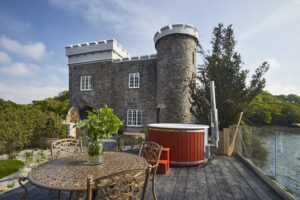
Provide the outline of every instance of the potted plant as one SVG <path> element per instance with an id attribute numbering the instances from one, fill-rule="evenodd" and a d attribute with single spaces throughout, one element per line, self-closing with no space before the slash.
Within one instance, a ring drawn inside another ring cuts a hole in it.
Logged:
<path id="1" fill-rule="evenodd" d="M 112 134 L 117 133 L 119 126 L 124 124 L 119 120 L 119 118 L 113 113 L 113 109 L 109 108 L 105 104 L 105 107 L 97 110 L 93 110 L 93 112 L 88 111 L 88 119 L 77 123 L 75 126 L 80 129 L 85 130 L 90 140 L 88 147 L 88 165 L 97 165 L 103 163 L 103 145 L 100 139 L 106 138 L 110 138 Z"/>

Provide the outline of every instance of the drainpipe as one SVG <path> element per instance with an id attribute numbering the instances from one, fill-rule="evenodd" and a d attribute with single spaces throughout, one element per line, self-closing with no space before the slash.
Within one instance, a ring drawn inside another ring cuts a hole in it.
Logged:
<path id="1" fill-rule="evenodd" d="M 210 112 L 211 118 L 211 133 L 212 139 L 214 143 L 210 146 L 216 146 L 214 147 L 218 148 L 219 137 L 218 120 L 218 114 L 216 106 L 215 89 L 214 81 L 211 81 L 210 84 L 211 103 L 211 108 Z"/>

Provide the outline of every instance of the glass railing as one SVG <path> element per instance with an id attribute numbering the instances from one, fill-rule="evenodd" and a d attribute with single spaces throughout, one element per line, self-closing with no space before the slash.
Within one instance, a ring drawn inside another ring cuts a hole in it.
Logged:
<path id="1" fill-rule="evenodd" d="M 236 145 L 236 152 L 241 156 L 247 159 L 264 172 L 268 177 L 284 186 L 284 189 L 289 192 L 298 197 L 300 197 L 300 134 L 296 134 L 280 132 L 275 131 L 261 128 L 249 127 L 240 127 Z"/>

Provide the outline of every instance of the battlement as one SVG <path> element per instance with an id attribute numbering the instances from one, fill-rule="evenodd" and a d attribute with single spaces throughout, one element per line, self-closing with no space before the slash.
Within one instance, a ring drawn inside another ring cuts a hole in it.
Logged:
<path id="1" fill-rule="evenodd" d="M 196 38 L 198 42 L 199 34 L 199 30 L 198 32 L 197 28 L 196 28 L 191 25 L 187 24 L 174 24 L 172 25 L 168 25 L 163 27 L 159 30 L 158 30 L 154 36 L 154 41 L 155 43 L 161 38 L 168 35 L 175 34 L 183 34 L 190 35 Z"/>
<path id="2" fill-rule="evenodd" d="M 79 44 L 71 45 L 65 47 L 66 51 L 66 55 L 69 59 L 68 64 L 74 64 L 86 62 L 91 62 L 108 60 L 119 59 L 130 57 L 131 57 L 127 50 L 122 47 L 115 39 L 110 39 L 108 40 L 96 41 L 84 43 Z"/>
<path id="3" fill-rule="evenodd" d="M 146 55 L 140 56 L 130 57 L 119 59 L 115 59 L 113 60 L 115 64 L 116 63 L 124 62 L 133 61 L 145 60 L 150 59 L 156 59 L 157 57 L 157 55 L 155 54 L 149 54 L 151 55 Z"/>

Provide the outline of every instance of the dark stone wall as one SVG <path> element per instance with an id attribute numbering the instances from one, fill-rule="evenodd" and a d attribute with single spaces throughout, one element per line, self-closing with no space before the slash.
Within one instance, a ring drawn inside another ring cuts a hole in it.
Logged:
<path id="1" fill-rule="evenodd" d="M 155 98 L 156 94 L 156 59 L 150 59 L 146 60 L 142 60 L 122 62 L 119 63 L 105 62 L 69 66 L 69 79 L 70 101 L 70 107 L 74 106 L 79 110 L 88 106 L 95 109 L 102 107 L 106 104 L 114 109 L 116 115 L 123 121 L 124 125 L 120 128 L 122 131 L 143 132 L 143 127 L 150 123 L 156 122 L 156 108 L 155 104 L 156 100 Z M 127 109 L 142 109 L 142 128 L 131 127 L 127 127 Z M 93 91 L 80 91 L 80 75 L 93 75 Z M 129 73 L 136 73 L 140 73 L 140 88 L 129 88 L 128 83 Z"/>
<path id="2" fill-rule="evenodd" d="M 196 64 L 195 53 L 197 42 L 195 38 L 187 35 L 177 34 L 169 35 L 160 39 L 156 42 L 157 56 L 157 94 L 156 96 L 157 104 L 160 108 L 160 114 L 159 121 L 163 123 L 191 123 L 192 117 L 190 111 L 191 106 L 189 100 L 190 95 L 188 85 L 191 80 L 192 74 L 196 72 Z"/>
<path id="3" fill-rule="evenodd" d="M 157 59 L 152 59 L 118 62 L 108 61 L 102 62 L 69 66 L 69 80 L 70 102 L 70 107 L 76 107 L 82 114 L 83 110 L 92 108 L 96 109 L 102 107 L 106 104 L 114 109 L 117 116 L 123 121 L 124 125 L 120 128 L 122 131 L 137 132 L 142 132 L 144 127 L 148 124 L 157 122 L 157 109 L 159 106 L 159 123 L 191 123 L 193 118 L 190 112 L 190 108 L 189 97 L 190 97 L 188 85 L 191 79 L 192 74 L 196 72 L 196 64 L 195 53 L 197 42 L 195 38 L 191 36 L 180 34 L 174 34 L 161 38 L 156 42 L 157 54 Z M 142 110 L 142 127 L 138 128 L 134 127 L 127 127 L 127 109 L 138 109 Z M 80 75 L 93 75 L 93 91 L 80 91 Z M 129 73 L 136 73 L 140 72 L 140 88 L 129 88 L 128 83 Z"/>
<path id="4" fill-rule="evenodd" d="M 119 116 L 123 121 L 126 126 L 127 122 L 127 109 L 138 109 L 142 110 L 142 127 L 148 126 L 147 124 L 156 122 L 156 108 L 155 104 L 156 100 L 156 59 L 152 59 L 150 60 L 131 61 L 127 62 L 115 63 L 113 67 L 113 80 L 114 84 L 113 91 L 113 100 L 114 104 L 113 107 L 115 108 L 117 116 Z M 129 88 L 128 85 L 129 73 L 137 73 L 138 71 L 140 74 L 140 88 Z M 143 131 L 142 128 L 133 128 L 127 127 L 125 131 L 134 132 L 139 131 L 139 132 Z"/>
<path id="5" fill-rule="evenodd" d="M 112 83 L 111 78 L 112 80 L 112 70 L 111 72 L 112 65 L 112 61 L 109 62 L 103 62 L 87 64 L 77 65 L 73 65 L 69 66 L 69 80 L 70 102 L 70 107 L 74 107 L 80 110 L 81 109 L 86 106 L 96 109 L 102 107 L 106 104 L 110 107 L 113 106 L 111 96 L 112 91 L 111 87 Z M 80 91 L 80 75 L 93 75 L 93 90 L 89 91 Z"/>

